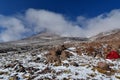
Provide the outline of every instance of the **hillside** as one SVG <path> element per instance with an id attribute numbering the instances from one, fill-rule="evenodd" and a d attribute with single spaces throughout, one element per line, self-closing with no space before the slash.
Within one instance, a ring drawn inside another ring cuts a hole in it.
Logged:
<path id="1" fill-rule="evenodd" d="M 16 41 L 13 41 L 4 43 L 0 43 L 0 53 L 5 52 L 13 51 L 26 50 L 26 51 L 29 50 L 39 48 L 45 48 L 45 49 L 50 47 L 53 46 L 57 45 L 61 45 L 68 42 L 76 42 L 87 41 L 88 39 L 87 38 L 73 37 L 62 37 L 53 33 L 48 32 L 45 32 L 32 36 L 31 37 Z"/>
<path id="2" fill-rule="evenodd" d="M 115 80 L 119 80 L 120 78 L 120 71 L 119 67 L 120 65 L 120 61 L 119 59 L 115 59 L 109 60 L 111 59 L 106 59 L 106 55 L 110 52 L 110 48 L 112 51 L 113 49 L 119 52 L 120 52 L 120 41 L 119 36 L 120 34 L 119 30 L 115 31 L 100 34 L 96 36 L 89 39 L 85 38 L 73 37 L 62 37 L 58 35 L 51 33 L 44 33 L 40 34 L 24 39 L 18 41 L 14 41 L 0 44 L 0 79 L 3 80 L 75 80 L 111 80 L 109 79 Z M 117 39 L 110 39 L 114 37 L 118 37 Z"/>
<path id="3" fill-rule="evenodd" d="M 90 38 L 92 40 L 102 41 L 111 40 L 119 40 L 120 38 L 120 29 L 117 29 L 113 30 L 106 32 L 99 33 L 99 34 Z"/>

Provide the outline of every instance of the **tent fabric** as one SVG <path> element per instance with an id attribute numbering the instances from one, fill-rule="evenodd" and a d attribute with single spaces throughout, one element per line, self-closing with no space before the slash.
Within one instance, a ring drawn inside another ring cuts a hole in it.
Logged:
<path id="1" fill-rule="evenodd" d="M 108 53 L 106 57 L 108 59 L 116 59 L 120 58 L 119 52 L 118 54 L 116 51 L 112 51 Z"/>

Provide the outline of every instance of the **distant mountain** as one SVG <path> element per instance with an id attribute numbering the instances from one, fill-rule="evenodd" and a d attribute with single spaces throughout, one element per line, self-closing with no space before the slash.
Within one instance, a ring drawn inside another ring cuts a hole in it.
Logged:
<path id="1" fill-rule="evenodd" d="M 32 36 L 31 37 L 16 41 L 13 41 L 4 43 L 0 43 L 0 49 L 9 48 L 23 47 L 23 46 L 27 47 L 25 46 L 30 47 L 34 47 L 34 49 L 37 45 L 37 47 L 40 46 L 38 47 L 43 46 L 58 45 L 63 44 L 68 42 L 72 42 L 79 41 L 77 42 L 82 41 L 87 41 L 88 39 L 87 38 L 75 37 L 61 37 L 61 36 L 54 33 L 48 32 L 47 33 L 46 31 Z"/>
<path id="2" fill-rule="evenodd" d="M 61 37 L 61 36 L 51 32 L 45 31 L 42 32 L 38 34 L 31 36 L 31 37 L 16 41 L 13 41 L 4 43 L 0 43 L 0 48 L 1 48 L 11 47 L 16 46 L 14 47 L 19 46 L 17 47 L 22 46 L 26 46 L 41 45 L 57 45 L 62 44 L 66 42 L 79 41 L 77 42 L 86 41 L 98 41 L 111 40 L 115 40 L 120 39 L 120 29 L 116 29 L 114 30 L 113 30 L 105 32 L 100 33 L 95 36 L 91 37 L 88 39 L 89 38 L 77 37 Z"/>
<path id="3" fill-rule="evenodd" d="M 99 41 L 112 40 L 116 40 L 120 39 L 120 29 L 116 29 L 109 31 L 100 33 L 97 35 L 90 38 L 90 40 L 94 41 L 95 40 Z"/>
<path id="4" fill-rule="evenodd" d="M 0 49 L 5 50 L 3 49 L 8 49 L 13 50 L 19 48 L 24 48 L 22 47 L 26 48 L 30 47 L 28 48 L 44 47 L 44 46 L 46 47 L 54 45 L 54 46 L 56 45 L 60 45 L 65 43 L 80 42 L 85 41 L 83 42 L 92 41 L 107 41 L 114 40 L 112 41 L 116 40 L 120 40 L 120 29 L 116 29 L 114 30 L 113 30 L 105 32 L 99 33 L 99 34 L 88 39 L 89 38 L 75 37 L 61 37 L 61 36 L 54 33 L 49 32 L 45 31 L 41 33 L 31 36 L 31 37 L 16 41 L 13 41 L 4 43 L 0 43 Z"/>

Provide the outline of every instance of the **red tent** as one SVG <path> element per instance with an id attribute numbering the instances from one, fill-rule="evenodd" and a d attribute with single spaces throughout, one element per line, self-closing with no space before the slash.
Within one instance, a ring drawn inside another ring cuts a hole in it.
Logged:
<path id="1" fill-rule="evenodd" d="M 120 56 L 116 51 L 112 51 L 108 53 L 106 57 L 108 59 L 116 59 L 120 58 Z"/>

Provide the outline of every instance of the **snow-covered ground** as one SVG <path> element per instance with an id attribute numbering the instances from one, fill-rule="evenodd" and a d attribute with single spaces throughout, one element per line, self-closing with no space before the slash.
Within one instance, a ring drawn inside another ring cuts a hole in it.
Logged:
<path id="1" fill-rule="evenodd" d="M 114 61 L 102 59 L 103 58 L 96 58 L 89 56 L 83 54 L 82 56 L 76 55 L 78 54 L 74 52 L 75 48 L 73 47 L 70 48 L 66 50 L 73 54 L 74 55 L 70 57 L 63 61 L 61 65 L 56 65 L 56 63 L 47 63 L 46 60 L 45 54 L 49 53 L 47 51 L 41 52 L 39 50 L 24 52 L 26 53 L 15 54 L 14 52 L 8 53 L 4 53 L 4 55 L 0 55 L 0 80 L 16 80 L 43 80 L 41 79 L 48 80 L 83 80 L 119 80 L 120 78 L 120 60 L 114 60 Z M 114 74 L 108 75 L 98 72 L 97 69 L 94 69 L 95 66 L 97 66 L 97 63 L 100 62 L 100 61 L 109 63 L 114 65 L 109 67 L 112 67 L 110 68 L 116 71 Z M 75 63 L 78 65 L 73 65 L 70 63 Z"/>

